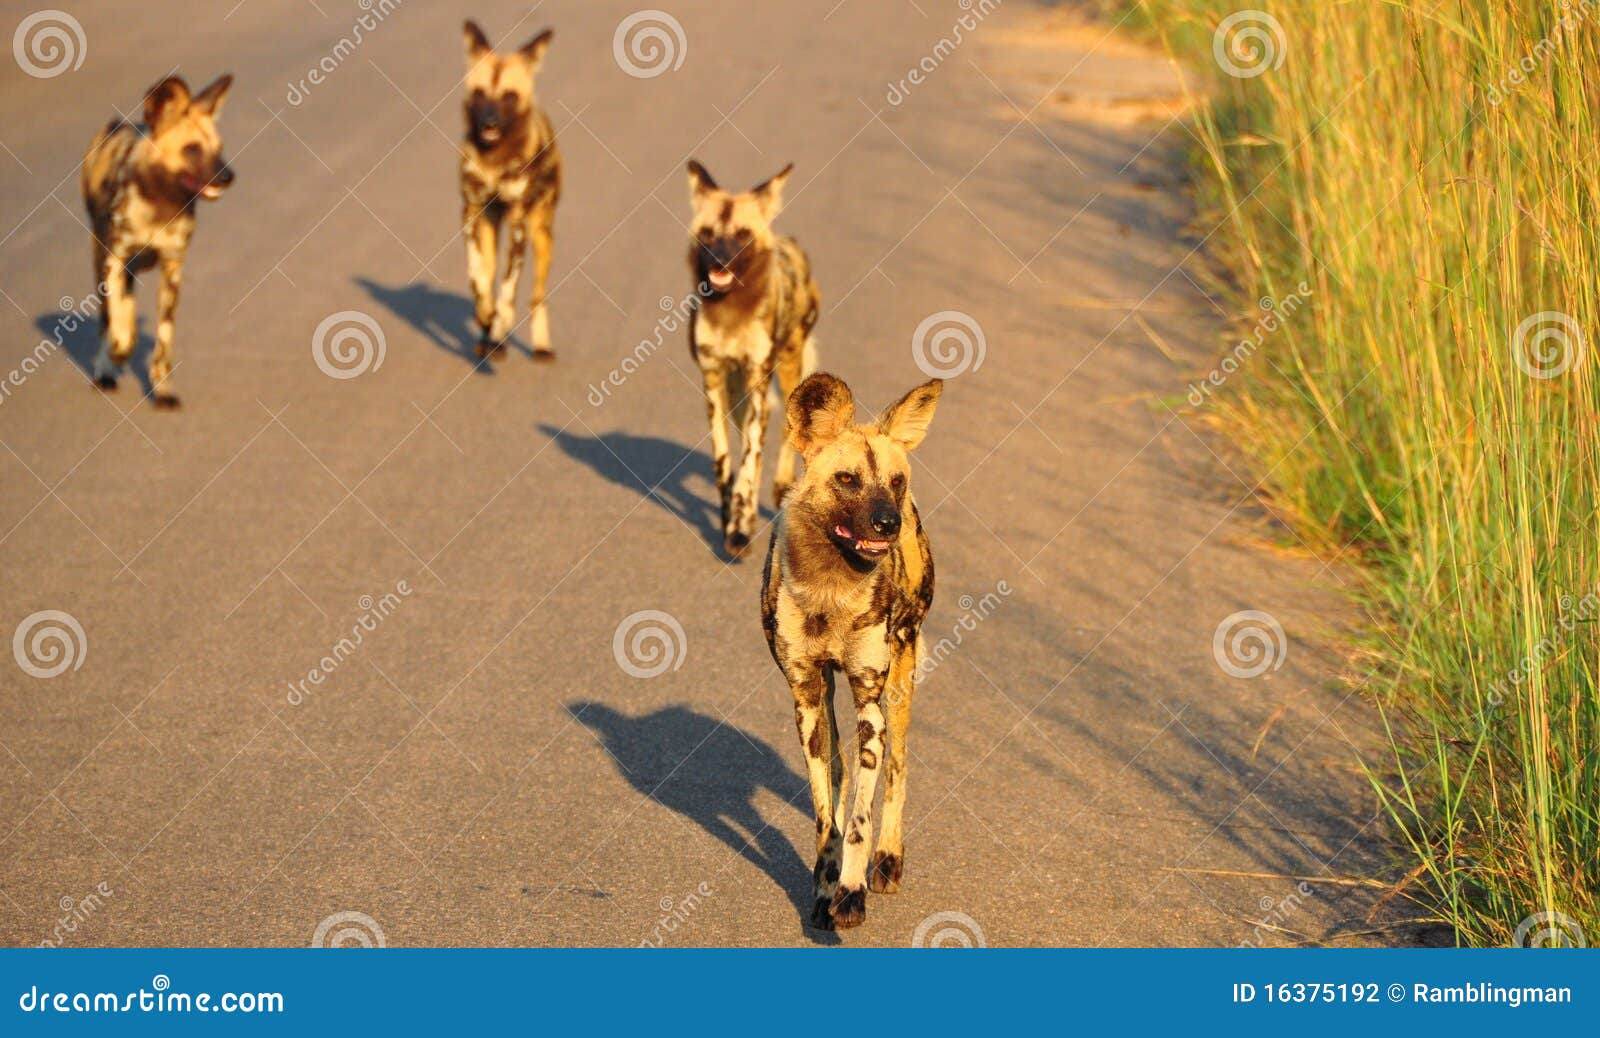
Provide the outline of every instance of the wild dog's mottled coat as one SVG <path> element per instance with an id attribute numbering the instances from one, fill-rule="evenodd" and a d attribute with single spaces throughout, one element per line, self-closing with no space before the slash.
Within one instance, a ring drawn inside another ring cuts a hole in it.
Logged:
<path id="1" fill-rule="evenodd" d="M 465 110 L 468 128 L 461 150 L 460 178 L 469 275 L 480 336 L 477 352 L 480 357 L 502 352 L 514 326 L 515 298 L 525 253 L 531 244 L 534 262 L 534 277 L 530 304 L 530 335 L 536 360 L 553 359 L 546 306 L 546 291 L 553 244 L 553 219 L 561 188 L 561 162 L 552 124 L 535 100 L 534 78 L 554 32 L 548 28 L 509 56 L 495 53 L 479 26 L 468 20 L 464 27 L 469 64 Z M 506 265 L 495 288 L 501 225 L 510 225 Z"/>
<path id="2" fill-rule="evenodd" d="M 91 226 L 94 276 L 101 302 L 102 345 L 93 368 L 97 385 L 112 390 L 136 343 L 137 323 L 132 276 L 161 264 L 156 343 L 148 366 L 155 404 L 173 407 L 180 402 L 171 382 L 175 320 L 184 260 L 194 230 L 196 200 L 216 197 L 233 179 L 215 123 L 232 80 L 226 74 L 194 96 L 180 77 L 168 77 L 151 88 L 144 101 L 144 123 L 136 124 L 120 118 L 112 120 L 94 137 L 81 164 L 81 187 Z"/>
<path id="3" fill-rule="evenodd" d="M 815 365 L 812 334 L 820 309 L 820 296 L 806 257 L 794 239 L 774 233 L 770 224 L 781 208 L 783 187 L 792 165 L 748 193 L 734 194 L 721 190 L 701 164 L 691 160 L 688 167 L 693 216 L 689 263 L 696 280 L 696 310 L 690 325 L 690 350 L 703 375 L 726 551 L 737 559 L 749 548 L 758 515 L 763 442 L 771 404 L 768 393 L 775 373 L 783 400 Z M 794 479 L 794 453 L 785 446 L 780 448 L 773 491 L 779 506 Z M 733 469 L 727 426 L 730 418 L 739 430 L 743 452 L 736 474 Z"/>
<path id="4" fill-rule="evenodd" d="M 905 800 L 906 744 L 917 663 L 921 650 L 920 628 L 933 599 L 934 573 L 931 551 L 910 489 L 908 453 L 923 440 L 943 386 L 936 380 L 912 390 L 875 424 L 854 425 L 854 401 L 847 386 L 829 374 L 813 374 L 788 398 L 787 439 L 805 457 L 805 472 L 775 524 L 764 573 L 761 614 L 769 648 L 790 685 L 813 798 L 817 836 L 813 922 L 822 927 L 857 925 L 865 919 L 866 889 L 889 894 L 898 890 L 904 863 L 902 819 Z M 833 701 L 835 671 L 848 676 L 856 709 L 858 783 L 851 812 L 846 814 L 842 752 Z M 871 813 L 880 766 L 885 780 L 882 827 L 874 849 Z"/>

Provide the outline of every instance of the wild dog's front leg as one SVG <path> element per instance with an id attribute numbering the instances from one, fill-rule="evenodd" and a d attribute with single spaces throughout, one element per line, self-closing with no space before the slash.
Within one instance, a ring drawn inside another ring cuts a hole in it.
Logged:
<path id="1" fill-rule="evenodd" d="M 497 230 L 499 214 L 498 209 L 469 202 L 464 206 L 463 231 L 466 239 L 469 280 L 473 296 L 475 316 L 480 332 L 478 356 L 485 356 L 491 343 L 491 331 L 495 316 L 494 279 L 497 256 Z"/>
<path id="2" fill-rule="evenodd" d="M 528 232 L 526 214 L 518 208 L 508 213 L 509 241 L 506 268 L 502 273 L 490 336 L 490 350 L 497 355 L 502 352 L 514 326 L 514 311 L 515 297 L 526 251 Z"/>
<path id="3" fill-rule="evenodd" d="M 759 512 L 760 480 L 763 445 L 770 407 L 769 392 L 771 373 L 751 370 L 746 372 L 743 418 L 740 429 L 743 453 L 737 476 L 734 481 L 730 519 L 725 528 L 725 544 L 727 552 L 736 558 L 743 556 L 750 546 Z"/>
<path id="4" fill-rule="evenodd" d="M 553 231 L 554 201 L 535 206 L 529 219 L 534 268 L 530 316 L 531 325 L 530 332 L 534 352 L 533 359 L 541 361 L 554 360 L 555 354 L 551 347 L 546 300 L 546 290 L 553 246 Z"/>
<path id="5" fill-rule="evenodd" d="M 887 718 L 887 741 L 884 775 L 885 788 L 881 830 L 869 872 L 869 887 L 873 892 L 896 893 L 903 875 L 904 855 L 902 820 L 906 796 L 907 740 L 914 689 L 916 655 L 914 643 L 907 646 L 897 646 L 884 696 Z"/>
<path id="6" fill-rule="evenodd" d="M 178 407 L 180 402 L 170 378 L 173 367 L 173 344 L 176 312 L 181 287 L 182 271 L 182 256 L 161 258 L 161 278 L 158 300 L 158 322 L 155 347 L 150 359 L 149 372 L 152 385 L 152 400 L 158 407 Z"/>
<path id="7" fill-rule="evenodd" d="M 795 699 L 797 731 L 806 757 L 808 778 L 813 799 L 817 854 L 813 875 L 815 899 L 811 917 L 812 924 L 825 929 L 834 927 L 830 910 L 841 873 L 840 847 L 843 803 L 843 766 L 833 708 L 834 681 L 831 673 L 810 665 L 801 665 L 789 673 L 791 688 Z"/>
<path id="8" fill-rule="evenodd" d="M 125 258 L 104 250 L 100 253 L 99 286 L 103 301 L 102 324 L 102 344 L 94 365 L 94 374 L 97 385 L 104 389 L 113 389 L 124 365 L 133 352 L 137 327 L 134 297 Z"/>
<path id="9" fill-rule="evenodd" d="M 710 430 L 714 474 L 720 497 L 722 529 L 726 532 L 730 518 L 731 498 L 731 463 L 729 453 L 728 421 L 730 407 L 726 369 L 716 360 L 702 360 L 702 372 Z"/>
<path id="10" fill-rule="evenodd" d="M 884 716 L 880 701 L 883 689 L 883 673 L 866 667 L 852 670 L 850 679 L 857 710 L 858 774 L 852 811 L 846 825 L 840 884 L 829 909 L 838 927 L 846 928 L 862 924 L 866 915 L 866 872 L 873 839 L 872 810 L 884 748 Z"/>

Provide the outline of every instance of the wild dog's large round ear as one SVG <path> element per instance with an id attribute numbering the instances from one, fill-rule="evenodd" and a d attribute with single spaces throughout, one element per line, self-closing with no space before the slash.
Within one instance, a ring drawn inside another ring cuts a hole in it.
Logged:
<path id="1" fill-rule="evenodd" d="M 886 411 L 878 423 L 880 431 L 909 451 L 918 446 L 924 438 L 932 419 L 942 392 L 943 381 L 935 379 L 913 389 Z"/>
<path id="2" fill-rule="evenodd" d="M 191 96 L 185 80 L 178 76 L 169 76 L 152 87 L 147 94 L 144 103 L 144 122 L 154 133 L 158 133 L 184 114 L 190 104 Z"/>
<path id="3" fill-rule="evenodd" d="M 790 395 L 786 408 L 786 432 L 789 443 L 808 459 L 854 425 L 854 401 L 848 386 L 841 380 L 827 373 L 819 372 L 808 377 Z"/>
<path id="4" fill-rule="evenodd" d="M 784 169 L 753 189 L 752 193 L 755 197 L 765 217 L 769 222 L 776 217 L 782 207 L 782 198 L 783 186 L 795 167 L 791 161 Z"/>
<path id="5" fill-rule="evenodd" d="M 465 44 L 469 60 L 475 60 L 492 49 L 488 39 L 483 31 L 476 22 L 469 19 L 465 21 L 463 28 Z"/>
<path id="6" fill-rule="evenodd" d="M 703 165 L 696 160 L 690 159 L 687 164 L 688 181 L 691 197 L 697 197 L 707 191 L 717 190 L 718 185 Z"/>
<path id="7" fill-rule="evenodd" d="M 230 73 L 220 76 L 194 97 L 190 107 L 203 111 L 214 119 L 219 115 L 233 79 Z"/>
<path id="8" fill-rule="evenodd" d="M 521 47 L 518 52 L 528 63 L 532 68 L 537 69 L 553 37 L 553 28 L 546 28 L 536 36 Z"/>

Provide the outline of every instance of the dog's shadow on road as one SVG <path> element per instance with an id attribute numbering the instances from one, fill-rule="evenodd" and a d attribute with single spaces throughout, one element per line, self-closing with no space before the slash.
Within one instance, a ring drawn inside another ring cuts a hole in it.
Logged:
<path id="1" fill-rule="evenodd" d="M 92 387 L 94 386 L 94 362 L 100 347 L 101 336 L 98 317 L 57 310 L 36 315 L 33 323 L 47 341 L 58 342 L 61 350 L 68 355 Z M 133 375 L 139 383 L 142 395 L 148 396 L 153 388 L 148 372 L 148 355 L 154 345 L 153 340 L 139 333 L 134 350 L 126 364 L 125 373 Z"/>
<path id="2" fill-rule="evenodd" d="M 725 558 L 720 512 L 712 476 L 713 464 L 709 454 L 662 438 L 609 431 L 595 436 L 572 432 L 550 424 L 540 424 L 539 429 L 567 454 L 609 481 L 643 494 L 696 531 L 719 558 Z M 689 482 L 701 482 L 709 489 L 709 497 L 703 497 Z"/>
<path id="3" fill-rule="evenodd" d="M 568 712 L 592 731 L 629 783 L 642 794 L 691 820 L 762 871 L 789 896 L 808 938 L 817 943 L 838 944 L 835 934 L 806 927 L 813 900 L 811 869 L 777 825 L 762 818 L 753 801 L 763 789 L 808 815 L 809 793 L 806 780 L 790 768 L 770 745 L 729 723 L 681 706 L 666 707 L 641 716 L 630 716 L 599 702 L 584 701 L 567 704 Z"/>
<path id="4" fill-rule="evenodd" d="M 355 281 L 373 299 L 410 325 L 436 347 L 473 365 L 478 374 L 491 375 L 495 373 L 493 366 L 477 356 L 478 333 L 472 300 L 464 295 L 441 289 L 422 280 L 399 286 L 387 286 L 363 277 L 356 277 Z M 514 338 L 507 345 L 531 355 L 531 349 Z"/>

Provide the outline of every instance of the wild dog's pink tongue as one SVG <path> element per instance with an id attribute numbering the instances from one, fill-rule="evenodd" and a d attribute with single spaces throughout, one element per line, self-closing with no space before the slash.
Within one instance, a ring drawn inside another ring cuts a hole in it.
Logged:
<path id="1" fill-rule="evenodd" d="M 712 287 L 722 289 L 731 286 L 734 280 L 733 273 L 728 270 L 713 270 L 708 273 L 708 280 Z"/>
<path id="2" fill-rule="evenodd" d="M 834 533 L 842 539 L 853 540 L 855 539 L 852 531 L 842 524 L 835 524 Z"/>

